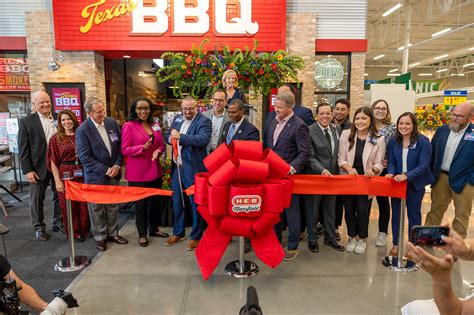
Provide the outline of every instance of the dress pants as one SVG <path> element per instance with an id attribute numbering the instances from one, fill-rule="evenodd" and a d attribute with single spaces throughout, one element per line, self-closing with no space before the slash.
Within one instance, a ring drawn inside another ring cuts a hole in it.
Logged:
<path id="1" fill-rule="evenodd" d="M 344 213 L 343 196 L 341 195 L 337 195 L 336 198 L 335 218 L 335 228 L 337 229 L 342 225 L 342 221 Z"/>
<path id="2" fill-rule="evenodd" d="M 388 234 L 388 227 L 390 219 L 390 201 L 389 197 L 383 196 L 377 196 L 376 198 L 379 210 L 379 215 L 378 226 L 379 232 L 382 232 Z M 369 217 L 370 219 L 370 215 L 372 203 L 374 198 L 373 198 L 371 199 L 370 199 L 368 208 L 369 210 Z"/>
<path id="3" fill-rule="evenodd" d="M 359 238 L 364 239 L 368 237 L 368 231 L 369 219 L 368 212 L 369 200 L 367 195 L 343 195 L 343 200 L 345 211 L 345 218 L 349 237 L 354 237 L 358 236 Z"/>
<path id="4" fill-rule="evenodd" d="M 194 184 L 193 182 L 189 183 L 185 182 L 184 174 L 182 168 L 180 168 L 182 183 L 182 187 L 180 187 L 178 175 L 178 169 L 179 168 L 175 167 L 172 172 L 171 181 L 171 187 L 173 191 L 173 197 L 172 195 L 173 205 L 174 220 L 173 229 L 173 235 L 183 237 L 185 236 L 185 220 L 184 216 L 185 212 L 185 207 L 184 207 L 181 193 L 181 189 L 185 190 L 189 187 Z M 203 220 L 200 214 L 197 212 L 196 205 L 194 202 L 193 196 L 189 196 L 190 203 L 192 208 L 193 221 L 192 222 L 192 230 L 190 234 L 190 240 L 200 240 L 202 236 L 203 232 Z M 183 191 L 183 196 L 187 195 Z"/>
<path id="5" fill-rule="evenodd" d="M 120 206 L 117 204 L 102 204 L 88 203 L 89 215 L 91 222 L 91 230 L 94 237 L 96 241 L 104 240 L 108 237 L 113 237 L 118 235 L 118 214 Z M 118 185 L 119 181 L 115 179 L 110 179 L 108 183 L 110 185 Z"/>
<path id="6" fill-rule="evenodd" d="M 290 207 L 284 210 L 284 214 L 286 217 L 288 228 L 288 247 L 287 245 L 288 250 L 297 250 L 299 242 L 300 224 L 301 224 L 300 218 L 299 201 L 300 195 L 292 195 Z M 281 221 L 274 225 L 274 230 L 281 244 L 282 238 L 283 222 Z"/>
<path id="7" fill-rule="evenodd" d="M 323 224 L 325 228 L 325 241 L 331 241 L 336 239 L 335 232 L 335 217 L 336 195 L 308 195 L 304 197 L 306 205 L 306 218 L 308 238 L 308 243 L 313 244 L 317 243 L 318 239 L 318 235 L 316 233 L 316 225 L 321 214 L 322 214 L 322 218 Z"/>
<path id="8" fill-rule="evenodd" d="M 62 227 L 62 217 L 58 194 L 57 193 L 54 180 L 52 175 L 53 174 L 49 173 L 44 181 L 37 180 L 37 183 L 30 183 L 29 191 L 30 197 L 30 209 L 33 227 L 35 231 L 44 231 L 46 226 L 44 222 L 44 205 L 45 193 L 47 189 L 49 183 L 51 182 L 52 199 L 52 209 L 53 214 L 52 221 L 53 227 Z"/>
<path id="9" fill-rule="evenodd" d="M 142 199 L 135 202 L 136 220 L 136 226 L 138 231 L 139 237 L 144 237 L 147 235 L 147 231 L 150 233 L 155 233 L 158 229 L 158 223 L 161 211 L 160 206 L 160 196 L 152 196 L 147 198 Z M 162 176 L 153 181 L 145 182 L 133 182 L 129 181 L 129 186 L 149 188 L 157 188 L 161 189 L 163 181 Z"/>
<path id="10" fill-rule="evenodd" d="M 449 176 L 441 172 L 437 181 L 432 188 L 431 195 L 432 205 L 431 203 L 431 208 L 426 217 L 425 225 L 440 225 L 450 202 L 453 200 L 455 211 L 455 216 L 452 223 L 452 226 L 455 231 L 464 238 L 466 238 L 469 224 L 469 220 L 472 208 L 473 186 L 467 183 L 464 188 L 459 194 L 452 191 L 449 185 Z"/>
<path id="11" fill-rule="evenodd" d="M 422 202 L 425 192 L 424 187 L 421 191 L 416 191 L 413 187 L 411 183 L 407 183 L 406 203 L 407 213 L 409 225 L 408 232 L 409 238 L 407 239 L 411 240 L 411 230 L 414 225 L 421 225 L 421 208 Z M 401 200 L 398 198 L 392 198 L 392 233 L 393 239 L 392 241 L 394 246 L 398 246 L 399 228 L 399 218 L 401 206 Z"/>

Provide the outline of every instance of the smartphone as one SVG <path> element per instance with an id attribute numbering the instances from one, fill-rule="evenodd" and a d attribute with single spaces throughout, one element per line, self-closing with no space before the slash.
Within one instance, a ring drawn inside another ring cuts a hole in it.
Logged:
<path id="1" fill-rule="evenodd" d="M 449 228 L 440 226 L 413 226 L 411 233 L 411 241 L 414 245 L 425 246 L 441 246 L 446 245 L 441 236 L 449 236 Z"/>

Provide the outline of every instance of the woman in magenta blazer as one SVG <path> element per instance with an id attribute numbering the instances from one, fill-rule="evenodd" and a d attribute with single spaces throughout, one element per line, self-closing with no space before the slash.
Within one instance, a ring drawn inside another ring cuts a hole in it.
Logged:
<path id="1" fill-rule="evenodd" d="M 128 181 L 130 186 L 153 188 L 161 188 L 163 183 L 162 178 L 162 170 L 159 162 L 159 158 L 164 151 L 165 147 L 161 131 L 158 126 L 154 125 L 151 115 L 152 102 L 146 98 L 140 97 L 132 103 L 128 120 L 123 126 L 122 133 L 122 154 L 127 157 L 125 177 Z M 161 237 L 168 237 L 169 235 L 160 231 L 158 225 L 159 212 L 158 205 L 158 197 L 154 196 L 143 199 L 135 202 L 136 214 L 136 224 L 139 235 L 139 245 L 145 248 L 148 244 L 147 235 L 147 228 L 150 236 Z"/>
<path id="2" fill-rule="evenodd" d="M 368 177 L 372 177 L 381 173 L 383 169 L 382 161 L 385 155 L 386 146 L 383 136 L 379 135 L 375 125 L 375 121 L 372 110 L 368 107 L 362 107 L 356 110 L 351 128 L 342 132 L 339 142 L 339 146 L 338 163 L 341 169 L 341 174 L 348 174 L 356 176 L 362 175 Z M 345 217 L 349 238 L 349 242 L 346 248 L 346 252 L 354 252 L 358 254 L 362 254 L 366 251 L 367 245 L 369 218 L 369 199 L 372 196 L 362 195 L 344 195 L 343 200 L 345 211 Z"/>

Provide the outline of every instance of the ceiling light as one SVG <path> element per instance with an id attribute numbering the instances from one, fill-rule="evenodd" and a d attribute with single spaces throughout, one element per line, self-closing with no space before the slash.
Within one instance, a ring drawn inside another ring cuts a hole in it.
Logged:
<path id="1" fill-rule="evenodd" d="M 405 46 L 402 46 L 397 49 L 399 51 L 406 49 L 405 48 Z M 411 47 L 412 45 L 410 42 L 407 46 L 407 47 Z"/>
<path id="2" fill-rule="evenodd" d="M 432 76 L 432 73 L 421 73 L 417 74 L 420 76 Z"/>
<path id="3" fill-rule="evenodd" d="M 387 76 L 397 76 L 401 75 L 401 73 L 387 73 Z"/>
<path id="4" fill-rule="evenodd" d="M 466 75 L 463 73 L 458 73 L 458 76 L 462 77 Z"/>
<path id="5" fill-rule="evenodd" d="M 473 51 L 474 49 L 474 47 L 472 47 L 467 50 L 469 51 Z"/>
<path id="6" fill-rule="evenodd" d="M 472 66 L 474 65 L 474 63 L 471 63 L 463 65 L 463 67 L 467 67 Z"/>
<path id="7" fill-rule="evenodd" d="M 131 56 L 127 55 L 123 55 L 123 58 L 131 58 Z"/>
<path id="8" fill-rule="evenodd" d="M 438 70 L 435 72 L 440 73 L 445 72 L 449 70 L 446 68 Z"/>
<path id="9" fill-rule="evenodd" d="M 417 63 L 410 64 L 409 67 L 412 67 L 420 65 L 420 62 L 415 62 Z"/>
<path id="10" fill-rule="evenodd" d="M 397 4 L 388 10 L 384 13 L 383 14 L 383 15 L 381 16 L 386 17 L 400 8 L 402 5 L 403 4 L 399 3 Z"/>
<path id="11" fill-rule="evenodd" d="M 438 60 L 449 56 L 449 54 L 443 54 L 445 55 L 441 55 L 434 58 L 436 60 Z"/>
<path id="12" fill-rule="evenodd" d="M 438 32 L 432 34 L 431 37 L 436 37 L 447 32 L 451 31 L 453 29 L 451 28 L 448 28 L 444 29 Z"/>
<path id="13" fill-rule="evenodd" d="M 368 73 L 364 73 L 364 76 L 368 76 L 369 74 Z"/>
<path id="14" fill-rule="evenodd" d="M 379 55 L 373 58 L 373 60 L 377 60 L 384 57 L 386 55 L 382 54 L 380 55 Z"/>
<path id="15" fill-rule="evenodd" d="M 395 72 L 399 70 L 398 68 L 394 69 L 389 70 L 389 73 Z"/>

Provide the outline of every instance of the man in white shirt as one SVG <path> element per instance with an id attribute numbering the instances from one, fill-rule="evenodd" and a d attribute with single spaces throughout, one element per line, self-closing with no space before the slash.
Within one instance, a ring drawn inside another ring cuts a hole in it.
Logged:
<path id="1" fill-rule="evenodd" d="M 53 231 L 65 234 L 59 202 L 55 187 L 55 183 L 52 174 L 48 171 L 46 158 L 47 154 L 47 147 L 49 140 L 56 131 L 51 110 L 52 107 L 49 95 L 43 91 L 37 91 L 32 94 L 32 109 L 36 112 L 20 120 L 19 137 L 19 142 L 20 160 L 23 173 L 30 184 L 30 204 L 31 216 L 36 239 L 44 241 L 48 240 L 50 236 L 45 231 L 43 205 L 45 197 L 45 193 L 50 181 L 53 195 L 52 203 L 53 213 Z"/>
<path id="2" fill-rule="evenodd" d="M 432 172 L 435 178 L 435 182 L 432 186 L 431 197 L 432 201 L 431 208 L 426 217 L 425 225 L 440 225 L 449 204 L 453 201 L 455 209 L 455 216 L 452 223 L 452 228 L 464 238 L 467 236 L 467 231 L 469 224 L 469 220 L 472 209 L 472 204 L 474 180 L 474 124 L 470 123 L 470 119 L 474 116 L 474 106 L 468 102 L 456 106 L 453 110 L 450 124 L 438 128 L 431 141 L 432 147 L 432 156 L 430 166 Z"/>
<path id="3" fill-rule="evenodd" d="M 225 123 L 229 120 L 228 114 L 225 108 L 227 101 L 227 93 L 223 90 L 219 89 L 214 92 L 212 99 L 212 109 L 203 113 L 203 115 L 211 120 L 212 124 L 212 129 L 211 140 L 208 146 L 207 145 L 208 152 L 214 151 L 218 145 L 220 141 Z"/>

